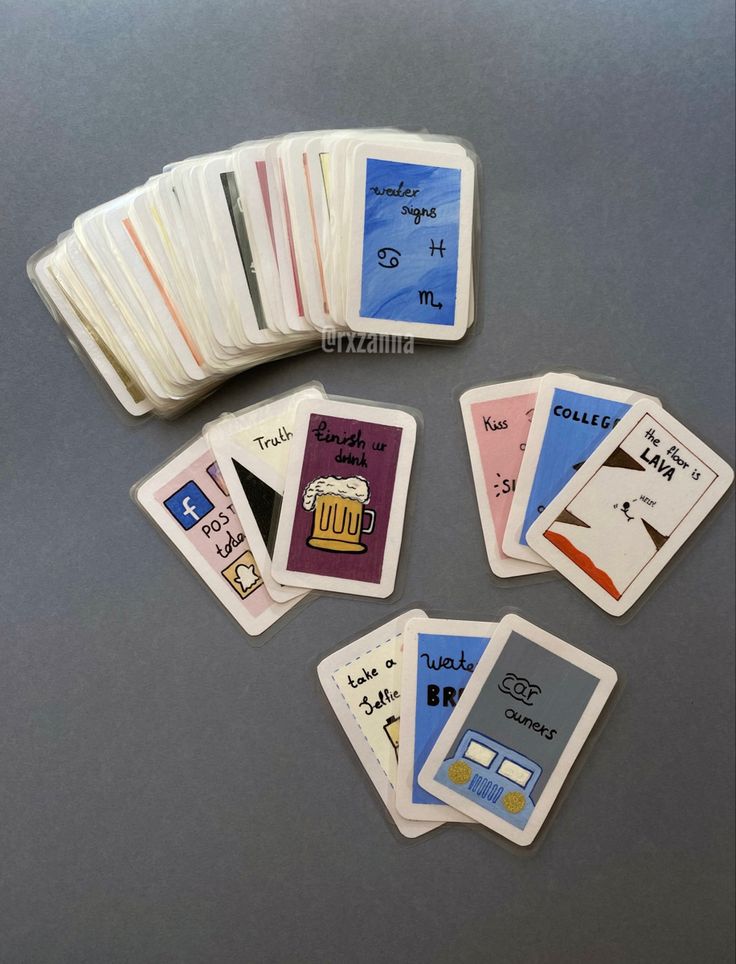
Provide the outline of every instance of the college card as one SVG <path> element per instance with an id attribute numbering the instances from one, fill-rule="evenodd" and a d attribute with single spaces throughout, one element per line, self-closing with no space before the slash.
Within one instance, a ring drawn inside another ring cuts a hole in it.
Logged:
<path id="1" fill-rule="evenodd" d="M 726 492 L 733 481 L 733 469 L 671 415 L 647 399 L 636 404 L 529 530 L 528 537 L 533 548 L 606 612 L 619 617 L 633 605 Z"/>
<path id="2" fill-rule="evenodd" d="M 571 768 L 616 683 L 617 673 L 610 667 L 514 614 L 503 617 L 493 635 L 493 640 L 479 660 L 461 698 L 419 774 L 419 784 L 440 799 L 517 844 L 527 846 L 535 839 Z"/>
<path id="3" fill-rule="evenodd" d="M 438 143 L 436 149 L 367 143 L 358 146 L 354 154 L 354 176 L 349 227 L 350 258 L 346 290 L 346 316 L 349 327 L 359 331 L 449 340 L 461 339 L 468 327 L 472 265 L 472 236 L 475 166 L 464 152 L 452 152 L 448 145 Z"/>
<path id="4" fill-rule="evenodd" d="M 499 577 L 513 577 L 549 570 L 547 566 L 513 558 L 504 553 L 501 546 L 534 412 L 540 379 L 533 378 L 475 388 L 465 392 L 460 399 L 477 500 L 487 554 L 491 570 Z"/>
<path id="5" fill-rule="evenodd" d="M 335 400 L 305 400 L 298 406 L 289 456 L 287 476 L 272 563 L 272 576 L 284 585 L 386 597 L 394 590 L 417 427 L 416 418 L 406 411 Z"/>
<path id="6" fill-rule="evenodd" d="M 442 802 L 418 784 L 417 775 L 463 692 L 469 678 L 490 640 L 498 624 L 461 620 L 434 619 L 418 617 L 410 620 L 404 628 L 401 674 L 402 711 L 396 794 L 396 806 L 405 818 L 458 822 L 473 821 L 468 816 Z"/>
<path id="7" fill-rule="evenodd" d="M 244 535 L 214 456 L 205 439 L 200 436 L 134 488 L 132 497 L 174 545 L 248 634 L 254 636 L 262 633 L 288 611 L 295 603 L 276 603 L 269 595 Z"/>
<path id="8" fill-rule="evenodd" d="M 236 415 L 226 416 L 206 427 L 205 434 L 218 464 L 250 548 L 270 596 L 279 603 L 305 595 L 305 590 L 282 586 L 271 575 L 271 559 L 285 483 L 289 449 L 293 435 L 295 413 L 299 402 L 305 398 L 324 399 L 323 387 L 316 382 L 299 388 L 283 396 L 268 400 Z"/>
<path id="9" fill-rule="evenodd" d="M 338 720 L 399 831 L 406 837 L 419 836 L 435 828 L 438 823 L 406 819 L 397 812 L 395 801 L 395 792 L 401 698 L 400 685 L 402 631 L 410 619 L 427 615 L 416 608 L 409 611 L 326 657 L 318 666 L 318 677 Z"/>
<path id="10" fill-rule="evenodd" d="M 542 558 L 527 545 L 526 534 L 530 526 L 628 410 L 633 402 L 643 397 L 640 393 L 624 388 L 586 380 L 570 374 L 551 373 L 541 379 L 535 410 L 503 540 L 503 550 L 512 557 L 543 564 Z"/>

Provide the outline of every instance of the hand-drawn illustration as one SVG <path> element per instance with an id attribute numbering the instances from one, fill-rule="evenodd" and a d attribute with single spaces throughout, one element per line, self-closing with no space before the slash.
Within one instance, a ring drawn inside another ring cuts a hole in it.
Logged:
<path id="1" fill-rule="evenodd" d="M 222 574 L 241 598 L 245 599 L 264 583 L 251 551 L 248 550 L 222 570 Z"/>
<path id="2" fill-rule="evenodd" d="M 345 478 L 334 476 L 316 477 L 305 487 L 302 498 L 302 505 L 305 510 L 313 513 L 312 533 L 307 540 L 307 545 L 313 548 L 330 552 L 364 553 L 369 547 L 360 541 L 362 535 L 371 535 L 375 522 L 375 510 L 364 508 L 370 499 L 370 486 L 366 479 L 360 476 Z"/>
<path id="3" fill-rule="evenodd" d="M 453 755 L 447 759 L 436 778 L 491 812 L 495 813 L 514 825 L 521 828 L 525 826 L 535 806 L 532 793 L 542 773 L 542 767 L 521 753 L 469 727 L 464 733 Z"/>
<path id="4" fill-rule="evenodd" d="M 383 728 L 393 748 L 398 761 L 399 734 L 400 720 L 399 716 L 390 716 L 386 721 Z"/>
<path id="5" fill-rule="evenodd" d="M 685 471 L 676 476 L 668 461 L 654 465 L 651 457 L 647 458 L 647 437 L 638 425 L 608 456 L 593 476 L 559 513 L 542 535 L 614 599 L 619 600 L 634 578 L 667 543 L 670 535 L 702 493 L 714 476 L 707 468 L 700 469 L 697 480 Z M 672 450 L 678 442 L 667 436 Z M 619 497 L 613 502 L 609 501 L 611 493 Z"/>

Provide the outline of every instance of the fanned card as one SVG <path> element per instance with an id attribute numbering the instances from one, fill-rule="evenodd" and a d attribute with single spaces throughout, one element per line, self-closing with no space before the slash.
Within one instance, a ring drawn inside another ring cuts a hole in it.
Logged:
<path id="1" fill-rule="evenodd" d="M 614 669 L 518 616 L 509 614 L 500 621 L 490 644 L 480 658 L 457 705 L 419 773 L 419 784 L 434 796 L 522 847 L 532 843 L 539 831 L 618 679 Z"/>

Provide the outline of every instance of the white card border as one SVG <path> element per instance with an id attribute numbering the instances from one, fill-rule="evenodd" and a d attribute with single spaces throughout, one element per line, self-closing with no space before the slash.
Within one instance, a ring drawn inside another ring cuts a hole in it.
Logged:
<path id="1" fill-rule="evenodd" d="M 494 646 L 489 645 L 468 681 L 462 696 L 436 743 L 418 777 L 419 784 L 436 796 L 466 813 L 480 823 L 520 846 L 529 846 L 538 834 L 572 767 L 617 682 L 617 674 L 614 669 L 568 643 L 515 614 L 509 614 L 501 620 L 495 633 Z M 600 680 L 569 739 L 524 829 L 517 828 L 451 789 L 444 786 L 433 778 L 459 733 L 491 671 L 504 650 L 510 636 L 514 631 Z"/>
<path id="2" fill-rule="evenodd" d="M 347 663 L 392 638 L 401 636 L 407 622 L 413 618 L 427 616 L 422 609 L 411 609 L 394 618 L 332 653 L 320 661 L 317 668 L 318 678 L 328 700 L 341 726 L 366 772 L 400 833 L 407 837 L 414 838 L 435 829 L 439 823 L 406 819 L 397 811 L 395 803 L 395 792 L 387 776 L 381 767 L 369 743 L 357 724 L 344 697 L 333 682 L 332 675 Z M 403 713 L 403 694 L 400 693 L 401 709 Z"/>
<path id="3" fill-rule="evenodd" d="M 352 194 L 347 235 L 350 255 L 345 286 L 346 321 L 350 329 L 364 333 L 404 336 L 440 341 L 453 341 L 461 339 L 467 331 L 470 312 L 475 175 L 475 164 L 465 152 L 460 156 L 451 150 L 434 150 L 431 144 L 420 147 L 408 147 L 400 144 L 360 143 L 354 151 Z M 459 169 L 461 174 L 460 189 L 455 315 L 452 325 L 441 325 L 370 318 L 360 315 L 364 229 L 366 162 L 369 157 L 373 159 Z"/>
<path id="4" fill-rule="evenodd" d="M 550 562 L 564 577 L 608 614 L 618 617 L 622 616 L 633 606 L 717 504 L 730 487 L 734 477 L 734 470 L 707 445 L 662 407 L 644 398 L 632 407 L 570 481 L 555 498 L 529 529 L 527 539 L 532 542 L 537 552 Z M 619 600 L 615 599 L 588 577 L 543 535 L 544 530 L 555 520 L 561 509 L 571 501 L 598 470 L 609 455 L 636 426 L 647 415 L 661 424 L 663 428 L 692 450 L 694 455 L 716 474 L 716 478 L 683 520 L 678 525 L 677 530 L 624 591 Z"/>
<path id="5" fill-rule="evenodd" d="M 502 578 L 508 578 L 551 571 L 551 567 L 545 564 L 519 560 L 508 556 L 504 553 L 497 539 L 495 527 L 487 496 L 486 485 L 480 450 L 480 444 L 473 420 L 472 408 L 475 404 L 534 393 L 538 394 L 541 378 L 536 377 L 472 388 L 463 393 L 459 400 L 462 414 L 476 497 L 488 562 L 493 573 Z"/>
<path id="6" fill-rule="evenodd" d="M 412 802 L 413 789 L 418 663 L 418 637 L 421 632 L 430 635 L 489 636 L 491 641 L 499 623 L 468 620 L 444 619 L 425 617 L 414 617 L 404 626 L 401 671 L 401 701 L 400 734 L 396 788 L 396 805 L 400 814 L 408 819 L 436 820 L 443 822 L 475 822 L 472 817 L 446 804 L 420 804 Z"/>
<path id="7" fill-rule="evenodd" d="M 382 598 L 390 596 L 394 589 L 402 543 L 407 501 L 417 433 L 417 419 L 408 411 L 396 408 L 386 408 L 372 404 L 328 399 L 304 400 L 299 404 L 295 420 L 294 437 L 290 449 L 286 483 L 272 562 L 272 575 L 278 582 L 287 585 Z M 288 568 L 288 557 L 297 502 L 301 494 L 299 487 L 309 418 L 314 412 L 341 418 L 349 418 L 381 425 L 403 428 L 396 468 L 380 582 L 372 583 L 351 579 L 305 573 Z"/>
<path id="8" fill-rule="evenodd" d="M 185 532 L 165 509 L 155 501 L 154 493 L 175 475 L 211 449 L 205 437 L 199 436 L 151 474 L 133 489 L 132 496 L 139 506 L 146 512 L 228 611 L 250 636 L 259 636 L 298 603 L 299 599 L 286 603 L 273 602 L 258 616 L 251 616 L 240 604 L 244 601 L 228 591 L 225 583 L 221 585 L 209 562 L 188 542 Z M 268 593 L 264 582 L 263 591 Z M 245 548 L 250 548 L 246 539 Z"/>
<path id="9" fill-rule="evenodd" d="M 502 546 L 503 552 L 514 558 L 543 565 L 545 561 L 537 552 L 520 543 L 520 539 L 528 502 L 535 478 L 554 393 L 557 388 L 621 403 L 631 403 L 645 396 L 641 393 L 625 387 L 582 378 L 572 373 L 549 373 L 541 379 L 534 414 L 510 510 Z"/>

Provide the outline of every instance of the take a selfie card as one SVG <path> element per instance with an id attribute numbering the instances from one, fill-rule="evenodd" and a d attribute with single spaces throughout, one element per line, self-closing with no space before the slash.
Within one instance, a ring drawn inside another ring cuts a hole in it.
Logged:
<path id="1" fill-rule="evenodd" d="M 494 632 L 492 641 L 480 658 L 457 705 L 419 774 L 419 784 L 439 799 L 519 845 L 528 846 L 535 839 L 618 679 L 614 669 L 514 614 L 503 618 Z"/>
<path id="2" fill-rule="evenodd" d="M 285 585 L 382 597 L 389 596 L 394 588 L 402 538 L 407 495 L 417 427 L 416 417 L 405 411 L 343 401 L 327 400 L 305 400 L 297 407 L 283 499 L 273 555 L 272 572 L 275 579 Z"/>
<path id="3" fill-rule="evenodd" d="M 537 520 L 528 533 L 529 544 L 601 608 L 615 616 L 623 615 L 637 600 L 727 491 L 734 479 L 733 469 L 704 443 L 667 412 L 647 399 L 636 404 Z"/>
<path id="4" fill-rule="evenodd" d="M 532 378 L 474 388 L 464 393 L 460 400 L 476 495 L 487 554 L 491 570 L 499 577 L 510 577 L 548 571 L 549 566 L 511 558 L 501 547 L 534 413 L 540 378 Z"/>
<path id="5" fill-rule="evenodd" d="M 395 792 L 401 709 L 400 685 L 402 636 L 405 625 L 412 618 L 426 616 L 423 611 L 417 609 L 406 612 L 375 630 L 333 653 L 321 661 L 318 667 L 319 680 L 339 722 L 399 831 L 406 837 L 417 837 L 435 828 L 438 823 L 404 819 L 396 809 Z"/>
<path id="6" fill-rule="evenodd" d="M 359 145 L 354 154 L 354 179 L 348 250 L 351 254 L 346 290 L 346 319 L 352 330 L 447 340 L 461 339 L 467 329 L 470 309 L 472 231 L 475 171 L 473 162 L 462 149 L 455 151 L 439 141 L 435 148 L 369 143 Z"/>
<path id="7" fill-rule="evenodd" d="M 395 803 L 400 813 L 408 819 L 435 820 L 445 822 L 472 822 L 472 818 L 448 806 L 419 785 L 417 776 L 464 690 L 468 680 L 491 639 L 497 623 L 417 617 L 410 620 L 404 628 L 401 676 L 402 716 Z"/>
<path id="8" fill-rule="evenodd" d="M 304 399 L 323 399 L 324 393 L 321 384 L 311 383 L 277 398 L 268 400 L 235 415 L 226 416 L 206 427 L 205 434 L 223 475 L 236 512 L 269 594 L 275 601 L 284 602 L 305 595 L 305 590 L 281 585 L 271 576 L 272 557 L 285 483 L 289 449 L 293 436 L 294 420 L 298 404 Z"/>
<path id="9" fill-rule="evenodd" d="M 551 373 L 541 379 L 537 400 L 523 460 L 520 469 L 503 540 L 503 551 L 517 559 L 544 564 L 544 560 L 527 544 L 526 534 L 530 526 L 629 409 L 642 395 L 629 389 L 583 379 L 573 375 Z"/>
<path id="10" fill-rule="evenodd" d="M 287 612 L 298 600 L 287 603 L 277 603 L 269 595 L 241 527 L 219 467 L 205 438 L 199 437 L 136 486 L 132 493 L 133 499 L 161 530 L 248 634 L 257 637 Z"/>

